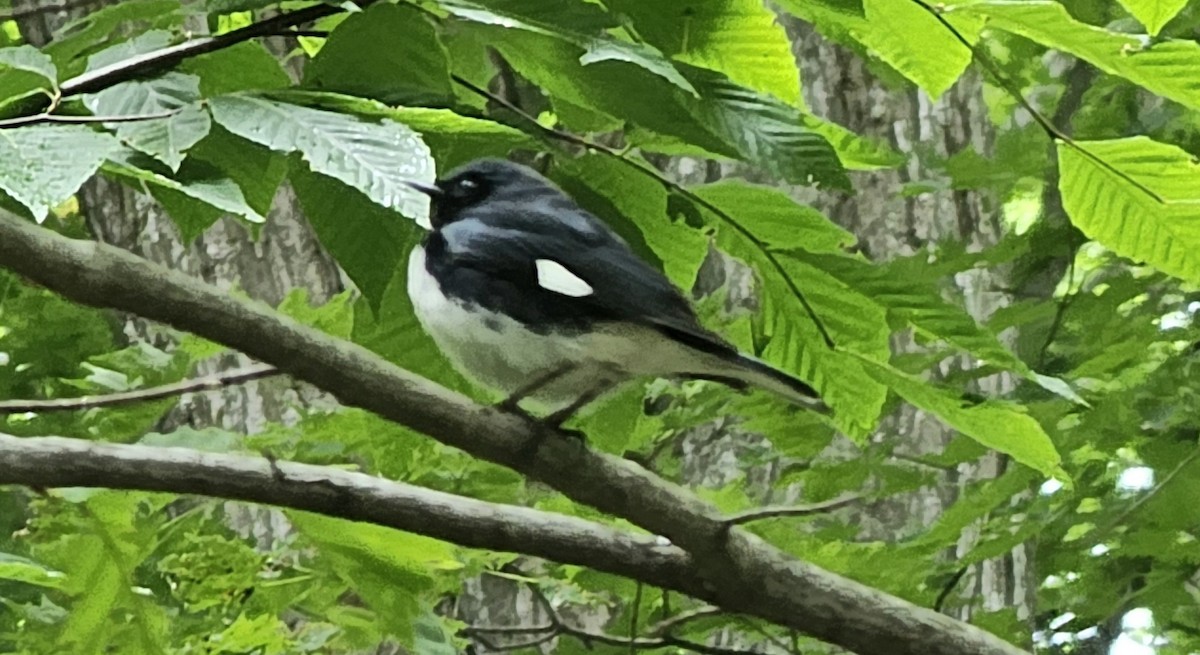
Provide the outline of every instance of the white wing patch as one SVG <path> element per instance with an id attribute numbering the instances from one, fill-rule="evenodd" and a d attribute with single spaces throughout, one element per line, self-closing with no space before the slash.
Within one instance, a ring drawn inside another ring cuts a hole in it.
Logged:
<path id="1" fill-rule="evenodd" d="M 539 259 L 535 260 L 538 283 L 542 288 L 571 297 L 585 297 L 595 292 L 592 286 L 559 263 L 548 259 Z"/>

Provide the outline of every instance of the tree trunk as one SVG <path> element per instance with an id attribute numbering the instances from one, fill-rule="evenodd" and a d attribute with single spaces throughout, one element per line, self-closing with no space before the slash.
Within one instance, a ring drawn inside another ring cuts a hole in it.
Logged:
<path id="1" fill-rule="evenodd" d="M 994 133 L 982 95 L 982 79 L 971 70 L 936 102 L 909 85 L 901 89 L 888 88 L 868 71 L 866 63 L 857 55 L 826 40 L 800 21 L 788 21 L 804 82 L 805 100 L 816 114 L 868 137 L 880 139 L 908 157 L 901 169 L 852 174 L 854 195 L 811 194 L 811 201 L 836 222 L 856 234 L 866 255 L 878 261 L 929 251 L 943 241 L 959 241 L 975 252 L 998 242 L 1002 234 L 998 202 L 975 190 L 954 190 L 908 196 L 901 193 L 904 185 L 935 178 L 925 159 L 934 156 L 942 158 L 970 147 L 985 157 L 991 154 Z M 1008 464 L 1000 455 L 993 453 L 954 471 L 939 473 L 940 483 L 916 493 L 898 496 L 867 511 L 862 523 L 864 538 L 894 540 L 917 533 L 945 510 L 965 484 L 998 476 Z M 959 585 L 958 601 L 949 613 L 969 621 L 973 612 L 1015 608 L 1020 621 L 1032 621 L 1034 592 L 1030 545 L 969 569 Z M 941 452 L 954 434 L 933 418 L 906 405 L 882 423 L 873 441 L 895 445 L 897 455 L 918 455 Z M 961 299 L 972 316 L 981 322 L 1009 302 L 1003 271 L 991 269 L 960 273 L 946 292 Z M 977 390 L 992 398 L 1010 392 L 1015 382 L 1010 375 L 995 375 L 979 381 Z M 960 357 L 942 362 L 943 374 L 972 364 Z M 974 544 L 974 534 L 964 534 L 953 557 L 963 555 Z M 902 336 L 893 345 L 899 352 L 916 348 L 911 340 Z"/>

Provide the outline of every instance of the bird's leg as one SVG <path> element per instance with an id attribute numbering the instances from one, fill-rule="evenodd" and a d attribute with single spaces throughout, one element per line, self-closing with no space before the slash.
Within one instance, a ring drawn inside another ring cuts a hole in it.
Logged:
<path id="1" fill-rule="evenodd" d="M 520 412 L 519 403 L 526 398 L 575 369 L 576 365 L 572 363 L 568 363 L 547 371 L 535 377 L 496 405 L 499 410 L 510 412 Z"/>
<path id="2" fill-rule="evenodd" d="M 542 419 L 543 423 L 563 432 L 563 424 L 575 415 L 578 411 L 598 398 L 613 387 L 614 383 L 611 379 L 605 377 L 586 390 L 567 406 L 552 413 Z"/>

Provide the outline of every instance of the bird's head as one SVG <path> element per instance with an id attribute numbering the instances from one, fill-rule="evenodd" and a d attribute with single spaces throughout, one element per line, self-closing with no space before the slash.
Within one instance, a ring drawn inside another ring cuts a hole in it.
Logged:
<path id="1" fill-rule="evenodd" d="M 518 164 L 498 159 L 482 159 L 464 165 L 448 173 L 432 185 L 410 182 L 409 186 L 431 197 L 430 221 L 433 229 L 437 230 L 467 215 L 470 210 L 486 202 L 498 202 L 522 200 L 549 193 L 561 193 L 550 181 L 532 169 Z"/>

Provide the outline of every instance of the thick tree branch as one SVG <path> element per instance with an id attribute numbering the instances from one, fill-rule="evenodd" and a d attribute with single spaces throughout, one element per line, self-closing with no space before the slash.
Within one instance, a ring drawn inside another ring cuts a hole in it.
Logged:
<path id="1" fill-rule="evenodd" d="M 338 340 L 276 313 L 264 305 L 229 296 L 208 285 L 105 244 L 70 239 L 13 216 L 0 216 L 0 265 L 78 302 L 135 313 L 232 347 L 329 392 L 348 405 L 366 409 L 484 459 L 502 464 L 553 487 L 573 499 L 626 519 L 688 551 L 709 592 L 697 595 L 691 584 L 686 591 L 729 610 L 763 618 L 866 655 L 925 655 L 1016 654 L 1022 651 L 987 632 L 798 560 L 738 527 L 728 528 L 717 509 L 621 458 L 592 451 L 531 420 L 483 406 L 387 362 L 361 346 Z"/>
<path id="2" fill-rule="evenodd" d="M 189 449 L 117 444 L 56 437 L 21 438 L 0 434 L 0 484 L 17 484 L 38 487 L 95 487 L 204 495 L 280 506 L 399 529 L 471 547 L 522 553 L 561 562 L 585 566 L 671 588 L 686 587 L 685 593 L 704 593 L 698 574 L 686 553 L 677 547 L 658 545 L 654 535 L 638 535 L 590 521 L 522 507 L 490 503 L 331 467 L 318 466 L 240 455 L 210 453 Z"/>
<path id="3" fill-rule="evenodd" d="M 41 400 L 22 400 L 0 401 L 0 415 L 29 412 L 74 411 L 136 403 L 177 396 L 198 391 L 216 390 L 223 387 L 281 374 L 278 370 L 270 366 L 259 365 L 224 372 L 204 377 L 185 380 L 175 383 L 153 387 L 103 395 Z"/>

